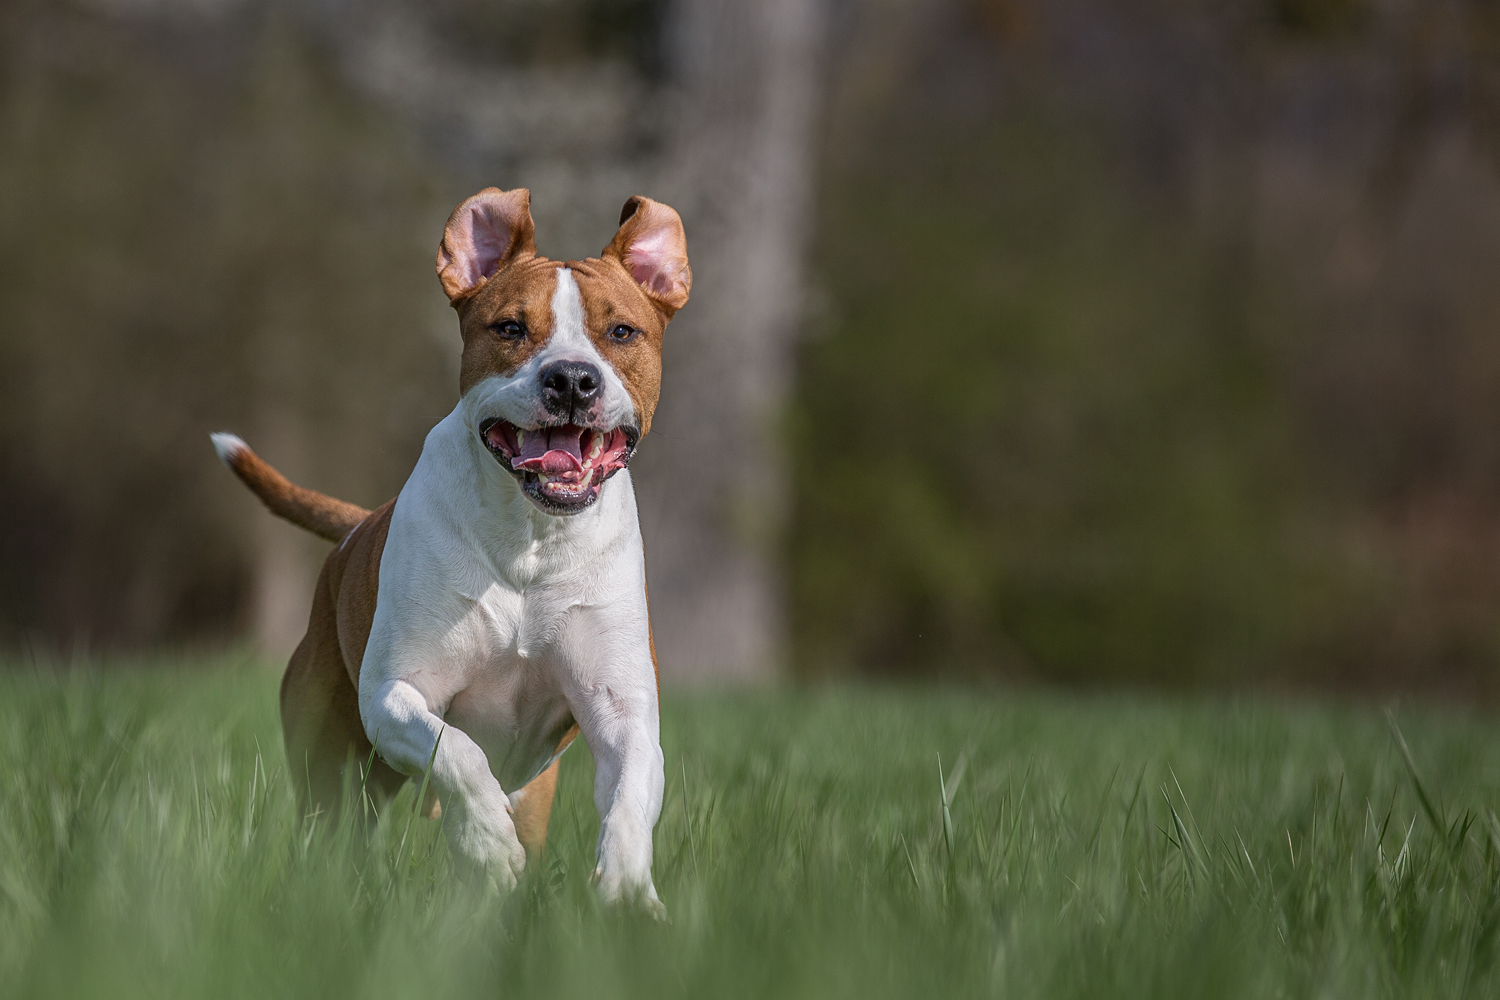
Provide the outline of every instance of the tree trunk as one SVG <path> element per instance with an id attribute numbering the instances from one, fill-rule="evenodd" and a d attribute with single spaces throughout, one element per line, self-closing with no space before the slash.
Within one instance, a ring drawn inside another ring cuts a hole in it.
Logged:
<path id="1" fill-rule="evenodd" d="M 776 437 L 801 310 L 803 254 L 811 223 L 811 133 L 822 85 L 817 66 L 824 14 L 821 0 L 774 0 L 760 5 L 723 0 L 679 0 L 666 37 L 677 89 L 662 174 L 665 196 L 684 216 L 695 279 L 691 302 L 667 333 L 663 401 L 636 477 L 641 503 L 655 634 L 664 679 L 751 679 L 772 676 L 783 657 L 785 627 L 778 555 L 785 502 L 785 471 Z"/>

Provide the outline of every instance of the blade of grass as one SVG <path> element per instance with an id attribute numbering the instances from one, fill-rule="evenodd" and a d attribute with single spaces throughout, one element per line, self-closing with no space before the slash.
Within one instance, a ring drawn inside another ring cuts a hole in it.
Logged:
<path id="1" fill-rule="evenodd" d="M 395 858 L 392 875 L 399 873 L 403 855 L 412 824 L 420 810 L 429 784 L 431 774 L 446 726 L 444 724 L 438 734 L 410 813 L 407 819 Z"/>
<path id="2" fill-rule="evenodd" d="M 915 887 L 920 890 L 921 886 L 915 868 L 904 834 L 898 834 L 899 839 L 902 847 L 909 874 Z"/>
<path id="3" fill-rule="evenodd" d="M 1448 831 L 1448 826 L 1430 797 L 1417 769 L 1413 756 L 1395 719 L 1394 711 L 1388 707 L 1385 711 L 1385 716 L 1394 739 L 1408 770 L 1420 803 L 1427 818 L 1440 833 L 1446 835 Z"/>
<path id="4" fill-rule="evenodd" d="M 685 757 L 680 757 L 680 762 L 682 778 L 682 799 L 685 825 L 687 830 L 695 879 L 699 877 L 699 872 L 696 846 L 691 819 L 688 807 L 688 787 L 685 769 Z"/>
<path id="5" fill-rule="evenodd" d="M 1085 848 L 1085 854 L 1092 854 L 1099 837 L 1109 794 L 1116 779 L 1120 768 L 1120 764 L 1117 764 L 1101 796 L 1099 807 L 1093 829 Z"/>
<path id="6" fill-rule="evenodd" d="M 942 826 L 950 870 L 954 862 L 953 830 L 950 805 L 951 800 L 944 777 L 940 753 L 937 753 L 937 759 L 940 787 L 940 806 Z"/>
<path id="7" fill-rule="evenodd" d="M 372 748 L 361 772 L 361 779 L 359 795 L 361 804 L 361 809 L 367 823 L 373 808 L 373 803 L 368 794 L 367 787 L 369 777 L 373 769 L 373 764 L 378 751 L 378 734 L 376 740 L 372 742 Z"/>

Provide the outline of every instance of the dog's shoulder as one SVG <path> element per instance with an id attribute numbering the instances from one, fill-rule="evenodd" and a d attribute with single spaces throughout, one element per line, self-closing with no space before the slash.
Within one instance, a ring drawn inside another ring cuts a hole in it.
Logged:
<path id="1" fill-rule="evenodd" d="M 357 686 L 359 670 L 370 634 L 378 595 L 380 566 L 387 540 L 396 500 L 392 499 L 374 510 L 342 539 L 326 560 L 323 575 L 335 612 L 340 650 L 351 679 Z"/>

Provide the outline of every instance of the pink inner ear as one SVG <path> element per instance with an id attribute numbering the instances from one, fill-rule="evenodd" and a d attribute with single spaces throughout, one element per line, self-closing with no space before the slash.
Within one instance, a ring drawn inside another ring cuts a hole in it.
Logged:
<path id="1" fill-rule="evenodd" d="M 631 244 L 626 256 L 627 265 L 635 280 L 657 295 L 668 296 L 675 289 L 681 268 L 680 259 L 674 251 L 671 232 L 665 228 L 643 234 Z"/>
<path id="2" fill-rule="evenodd" d="M 465 256 L 466 283 L 472 286 L 492 274 L 508 249 L 511 241 L 511 233 L 505 219 L 495 216 L 487 206 L 475 205 L 470 208 L 468 234 L 473 253 Z"/>

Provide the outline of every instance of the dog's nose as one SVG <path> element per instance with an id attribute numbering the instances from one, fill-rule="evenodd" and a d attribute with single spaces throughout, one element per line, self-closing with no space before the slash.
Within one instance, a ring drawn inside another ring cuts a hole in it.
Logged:
<path id="1" fill-rule="evenodd" d="M 598 367 L 590 363 L 575 361 L 558 361 L 545 366 L 539 373 L 542 390 L 542 401 L 548 411 L 559 416 L 572 416 L 574 412 L 587 409 L 600 394 L 603 384 L 603 377 Z"/>

